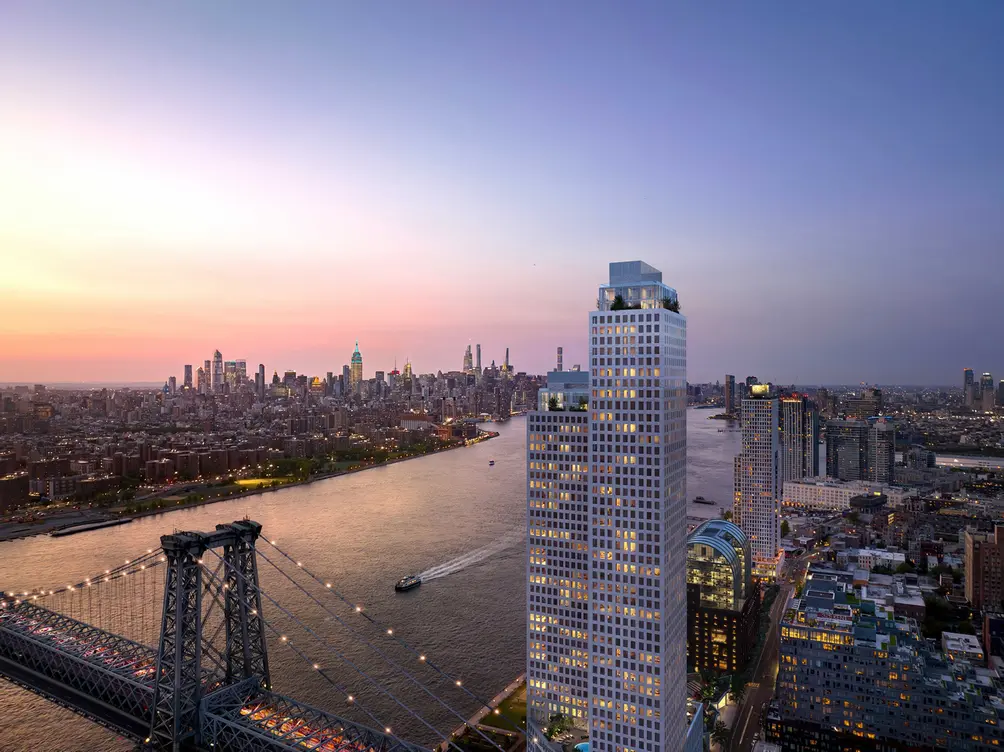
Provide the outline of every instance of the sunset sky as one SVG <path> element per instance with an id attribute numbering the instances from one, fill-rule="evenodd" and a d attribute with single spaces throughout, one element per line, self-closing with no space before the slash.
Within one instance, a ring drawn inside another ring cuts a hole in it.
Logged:
<path id="1" fill-rule="evenodd" d="M 509 348 L 518 370 L 545 371 L 563 344 L 566 364 L 584 361 L 587 316 L 610 261 L 640 258 L 662 269 L 689 319 L 689 379 L 695 382 L 751 374 L 782 383 L 960 383 L 964 365 L 1004 378 L 1004 4 L 995 2 L 828 3 L 502 2 L 44 2 L 7 0 L 0 9 L 0 382 L 162 381 L 221 349 L 225 358 L 313 374 L 341 370 L 358 338 L 368 375 L 410 358 L 419 372 L 460 368 L 465 345 L 481 342 L 486 364 Z"/>

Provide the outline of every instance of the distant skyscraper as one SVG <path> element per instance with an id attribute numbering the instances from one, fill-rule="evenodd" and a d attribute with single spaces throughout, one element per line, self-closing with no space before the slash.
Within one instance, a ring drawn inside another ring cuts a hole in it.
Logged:
<path id="1" fill-rule="evenodd" d="M 243 386 L 247 381 L 247 364 L 245 359 L 237 359 L 235 367 L 235 379 L 237 386 Z"/>
<path id="2" fill-rule="evenodd" d="M 1000 380 L 997 390 L 997 397 L 996 404 L 1000 407 L 1004 407 L 1004 380 Z"/>
<path id="3" fill-rule="evenodd" d="M 258 388 L 258 393 L 259 397 L 263 398 L 265 393 L 266 386 L 265 373 L 265 368 L 264 364 L 259 364 L 257 371 L 259 385 Z"/>
<path id="4" fill-rule="evenodd" d="M 177 390 L 177 380 L 175 376 L 170 376 L 168 380 L 169 393 L 172 395 L 176 394 Z"/>
<path id="5" fill-rule="evenodd" d="M 473 360 L 470 343 L 466 348 L 463 359 L 463 366 L 462 371 L 465 373 L 473 373 Z"/>
<path id="6" fill-rule="evenodd" d="M 750 397 L 742 401 L 742 449 L 735 459 L 735 483 L 733 519 L 749 539 L 752 551 L 754 574 L 760 577 L 771 578 L 776 576 L 780 550 L 780 508 L 781 494 L 779 432 L 779 403 L 767 385 L 750 385 Z"/>
<path id="7" fill-rule="evenodd" d="M 826 455 L 826 476 L 842 480 L 862 480 L 883 483 L 891 483 L 894 477 L 895 453 L 895 425 L 890 419 L 882 418 L 874 421 L 852 420 L 837 420 L 827 422 Z"/>
<path id="8" fill-rule="evenodd" d="M 993 411 L 996 401 L 996 397 L 993 378 L 991 373 L 986 372 L 982 374 L 980 382 L 981 408 L 984 412 L 989 412 Z"/>
<path id="9" fill-rule="evenodd" d="M 726 415 L 735 415 L 736 400 L 735 376 L 730 374 L 726 374 L 724 388 L 724 410 Z"/>
<path id="10" fill-rule="evenodd" d="M 556 370 L 559 372 L 563 371 L 563 348 L 559 346 L 557 349 L 557 365 Z"/>
<path id="11" fill-rule="evenodd" d="M 965 368 L 963 371 L 963 391 L 964 395 L 968 393 L 969 387 L 973 385 L 975 380 L 973 368 Z"/>
<path id="12" fill-rule="evenodd" d="M 208 379 L 209 377 L 207 372 L 201 367 L 197 369 L 197 379 L 196 386 L 198 394 L 206 394 L 209 390 Z"/>
<path id="13" fill-rule="evenodd" d="M 869 427 L 866 421 L 856 420 L 833 420 L 826 423 L 826 476 L 843 480 L 867 480 L 867 448 Z"/>
<path id="14" fill-rule="evenodd" d="M 223 359 L 219 350 L 215 350 L 213 355 L 212 364 L 212 380 L 211 387 L 214 392 L 223 392 L 224 372 Z"/>
<path id="15" fill-rule="evenodd" d="M 881 415 L 883 410 L 883 400 L 881 388 L 869 387 L 862 390 L 860 395 L 849 398 L 847 402 L 846 415 L 851 418 L 857 418 L 862 420 L 872 417 Z"/>
<path id="16" fill-rule="evenodd" d="M 895 462 L 896 430 L 895 425 L 891 419 L 881 418 L 870 422 L 868 434 L 866 480 L 878 483 L 890 484 L 894 482 Z"/>
<path id="17" fill-rule="evenodd" d="M 481 347 L 478 343 L 476 346 L 476 373 L 480 376 L 482 372 Z"/>
<path id="18" fill-rule="evenodd" d="M 363 362 L 361 354 L 359 350 L 358 341 L 356 341 L 355 349 L 351 357 L 350 364 L 350 387 L 353 393 L 357 394 L 360 393 L 363 376 Z"/>
<path id="19" fill-rule="evenodd" d="M 184 365 L 184 370 L 183 387 L 187 390 L 191 390 L 193 387 L 193 368 L 191 364 L 186 364 L 188 365 Z"/>
<path id="20" fill-rule="evenodd" d="M 229 391 L 235 391 L 237 383 L 237 374 L 236 361 L 224 361 L 224 380 L 226 387 Z"/>
<path id="21" fill-rule="evenodd" d="M 819 475 L 818 447 L 820 434 L 819 415 L 814 403 L 803 395 L 794 394 L 781 399 L 780 406 L 781 476 L 782 483 Z"/>

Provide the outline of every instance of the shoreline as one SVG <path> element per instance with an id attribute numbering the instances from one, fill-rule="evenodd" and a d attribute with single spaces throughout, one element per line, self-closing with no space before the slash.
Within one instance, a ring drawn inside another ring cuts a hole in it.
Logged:
<path id="1" fill-rule="evenodd" d="M 195 508 L 216 503 L 236 500 L 295 487 L 404 462 L 458 449 L 463 449 L 498 437 L 498 432 L 486 432 L 471 443 L 441 448 L 422 454 L 392 459 L 381 463 L 366 464 L 358 467 L 315 475 L 303 480 L 294 481 L 273 487 L 248 489 L 237 494 L 215 497 L 178 505 L 174 507 L 151 509 L 127 513 L 123 510 L 115 511 L 111 509 L 99 510 L 92 516 L 82 515 L 80 519 L 70 521 L 61 526 L 37 530 L 28 529 L 18 530 L 4 530 L 10 523 L 0 524 L 0 543 L 38 536 L 46 536 L 58 530 L 87 524 L 114 521 L 128 517 L 133 520 L 155 515 Z M 80 533 L 90 532 L 83 529 Z"/>

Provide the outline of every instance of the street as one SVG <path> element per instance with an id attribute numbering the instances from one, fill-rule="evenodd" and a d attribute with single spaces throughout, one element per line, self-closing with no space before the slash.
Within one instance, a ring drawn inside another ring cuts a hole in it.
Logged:
<path id="1" fill-rule="evenodd" d="M 811 555 L 807 553 L 786 565 L 786 575 L 778 581 L 780 590 L 771 608 L 770 625 L 763 649 L 751 674 L 752 680 L 747 686 L 745 696 L 734 725 L 730 747 L 731 752 L 748 752 L 754 748 L 754 734 L 761 730 L 759 738 L 763 738 L 760 724 L 764 709 L 773 696 L 778 667 L 778 622 L 796 585 L 803 577 Z"/>

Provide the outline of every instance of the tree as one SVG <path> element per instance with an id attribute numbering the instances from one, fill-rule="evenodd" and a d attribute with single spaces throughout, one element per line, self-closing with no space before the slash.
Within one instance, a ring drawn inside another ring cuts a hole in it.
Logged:
<path id="1" fill-rule="evenodd" d="M 549 740 L 552 740 L 559 735 L 571 729 L 573 725 L 571 719 L 565 715 L 560 713 L 556 713 L 549 716 L 546 735 Z"/>
<path id="2" fill-rule="evenodd" d="M 676 300 L 667 297 L 662 300 L 663 307 L 674 312 L 680 312 L 680 306 L 678 298 Z"/>
<path id="3" fill-rule="evenodd" d="M 731 737 L 731 732 L 724 722 L 719 720 L 715 723 L 711 733 L 712 741 L 724 748 L 728 745 Z"/>
<path id="4" fill-rule="evenodd" d="M 720 514 L 722 520 L 727 520 L 727 521 L 732 519 L 732 512 L 729 510 L 725 510 L 723 509 Z"/>
<path id="5" fill-rule="evenodd" d="M 731 679 L 730 684 L 730 698 L 735 704 L 739 704 L 743 701 L 746 689 L 746 684 L 745 679 L 742 675 L 734 674 Z"/>
<path id="6" fill-rule="evenodd" d="M 623 310 L 627 307 L 624 300 L 622 296 L 618 294 L 619 295 L 615 295 L 614 299 L 609 309 L 615 311 L 619 310 Z"/>
<path id="7" fill-rule="evenodd" d="M 548 411 L 555 411 L 559 410 L 558 400 L 556 396 L 551 396 L 548 400 Z"/>
<path id="8" fill-rule="evenodd" d="M 787 520 L 782 520 L 780 527 L 781 537 L 787 537 L 790 532 L 790 526 Z"/>

